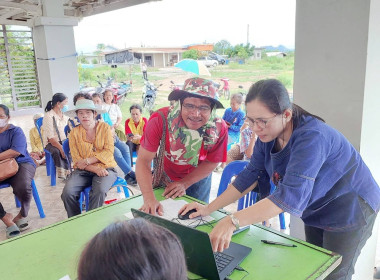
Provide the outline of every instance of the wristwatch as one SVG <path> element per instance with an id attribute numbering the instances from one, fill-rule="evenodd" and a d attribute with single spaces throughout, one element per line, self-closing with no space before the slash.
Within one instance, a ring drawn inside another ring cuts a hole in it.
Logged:
<path id="1" fill-rule="evenodd" d="M 232 214 L 229 215 L 229 216 L 231 219 L 232 224 L 233 224 L 236 228 L 237 231 L 240 227 L 239 223 L 239 219 L 237 218 Z"/>

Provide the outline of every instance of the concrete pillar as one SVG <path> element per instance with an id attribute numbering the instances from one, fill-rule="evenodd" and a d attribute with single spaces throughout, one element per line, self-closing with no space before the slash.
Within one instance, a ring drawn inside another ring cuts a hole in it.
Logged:
<path id="1" fill-rule="evenodd" d="M 294 75 L 294 102 L 307 110 L 324 118 L 327 123 L 343 133 L 360 153 L 377 181 L 380 182 L 380 116 L 379 111 L 380 99 L 379 90 L 380 50 L 380 0 L 297 0 L 296 13 L 295 68 Z M 353 279 L 372 279 L 374 258 L 378 228 L 374 228 L 373 236 L 366 245 L 355 268 L 356 273 Z M 291 224 L 291 235 L 298 231 L 303 231 L 302 226 L 297 227 Z"/>
<path id="2" fill-rule="evenodd" d="M 69 98 L 71 104 L 73 95 L 79 91 L 79 79 L 77 67 L 77 62 L 73 26 L 78 25 L 78 20 L 74 18 L 66 18 L 62 16 L 64 12 L 63 7 L 62 0 L 43 0 L 43 16 L 35 19 L 33 28 L 33 32 L 38 75 L 43 109 L 54 93 L 59 92 L 66 94 Z"/>

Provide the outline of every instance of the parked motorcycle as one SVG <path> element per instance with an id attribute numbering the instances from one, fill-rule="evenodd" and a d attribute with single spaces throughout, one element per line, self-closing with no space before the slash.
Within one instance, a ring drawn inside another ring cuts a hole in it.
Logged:
<path id="1" fill-rule="evenodd" d="M 180 90 L 181 89 L 179 85 L 176 85 L 171 79 L 170 83 L 171 83 L 170 87 L 171 91 L 178 90 Z"/>
<path id="2" fill-rule="evenodd" d="M 121 105 L 124 101 L 128 92 L 127 93 L 127 88 L 115 83 L 111 83 L 113 82 L 113 78 L 109 77 L 106 80 L 106 82 L 101 82 L 100 78 L 101 77 L 97 76 L 99 80 L 97 81 L 99 85 L 100 86 L 96 88 L 96 92 L 99 93 L 104 94 L 105 89 L 109 89 L 113 92 L 114 98 L 113 102 L 116 104 Z"/>
<path id="3" fill-rule="evenodd" d="M 146 80 L 144 80 L 144 85 L 142 89 L 143 94 L 142 95 L 143 104 L 143 108 L 150 112 L 154 106 L 155 101 L 157 94 L 158 88 L 163 85 L 161 84 L 156 87 L 153 83 Z"/>

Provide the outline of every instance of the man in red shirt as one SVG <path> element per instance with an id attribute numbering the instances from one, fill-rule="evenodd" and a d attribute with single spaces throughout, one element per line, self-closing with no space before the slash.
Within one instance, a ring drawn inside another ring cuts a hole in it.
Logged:
<path id="1" fill-rule="evenodd" d="M 162 206 L 156 199 L 153 192 L 153 187 L 165 186 L 164 197 L 169 198 L 175 198 L 186 194 L 208 203 L 211 186 L 211 176 L 214 169 L 221 161 L 225 163 L 228 137 L 228 130 L 224 121 L 220 118 L 215 116 L 216 109 L 224 106 L 215 98 L 216 92 L 212 81 L 199 78 L 192 78 L 185 81 L 183 90 L 174 90 L 168 97 L 169 101 L 175 101 L 172 106 L 162 108 L 152 114 L 140 143 L 141 143 L 136 169 L 137 180 L 143 195 L 144 203 L 142 210 L 149 213 L 162 215 Z M 151 167 L 151 162 L 155 158 L 154 173 L 152 178 Z M 154 157 L 159 149 L 158 157 Z"/>

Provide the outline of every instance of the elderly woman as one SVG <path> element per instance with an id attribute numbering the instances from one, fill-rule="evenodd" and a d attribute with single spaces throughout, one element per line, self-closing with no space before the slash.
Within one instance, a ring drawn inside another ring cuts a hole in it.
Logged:
<path id="1" fill-rule="evenodd" d="M 113 156 L 114 150 L 114 144 L 110 126 L 103 122 L 96 121 L 97 114 L 103 112 L 95 107 L 93 101 L 85 99 L 77 101 L 75 109 L 66 113 L 71 116 L 75 113 L 80 121 L 80 125 L 76 126 L 69 134 L 69 142 L 71 154 L 74 166 L 74 170 L 68 179 L 62 193 L 61 197 L 69 218 L 70 217 L 80 214 L 81 210 L 78 200 L 81 192 L 88 186 L 93 186 L 90 195 L 89 210 L 102 206 L 107 193 L 117 178 L 116 163 Z"/>
<path id="2" fill-rule="evenodd" d="M 147 123 L 147 119 L 143 117 L 142 116 L 142 107 L 138 104 L 134 104 L 130 107 L 129 111 L 130 109 L 131 118 L 127 119 L 125 123 L 125 134 L 127 137 L 127 145 L 129 146 L 131 158 L 131 163 L 133 166 L 133 160 L 132 155 L 133 151 L 137 152 L 140 146 L 140 141 L 144 131 Z"/>
<path id="3" fill-rule="evenodd" d="M 17 227 L 21 232 L 29 227 L 27 216 L 29 211 L 32 194 L 31 182 L 34 177 L 36 168 L 33 160 L 28 153 L 27 148 L 26 138 L 21 128 L 8 123 L 10 118 L 9 110 L 7 106 L 0 104 L 0 161 L 11 158 L 14 158 L 18 164 L 19 168 L 15 175 L 0 182 L 10 184 L 13 189 L 13 192 L 21 203 L 21 209 L 17 216 L 12 221 L 16 224 L 16 228 L 13 224 L 7 224 L 7 236 L 13 232 L 17 232 Z M 3 208 L 0 214 L 2 221 L 4 217 L 10 218 Z"/>
<path id="4" fill-rule="evenodd" d="M 215 116 L 216 109 L 224 107 L 215 97 L 215 90 L 212 81 L 199 78 L 192 78 L 185 81 L 184 90 L 175 90 L 169 94 L 169 100 L 176 100 L 173 107 L 167 107 L 160 109 L 151 116 L 141 141 L 141 145 L 136 166 L 137 179 L 143 195 L 144 203 L 141 209 L 146 212 L 162 214 L 162 206 L 156 199 L 153 193 L 152 186 L 166 186 L 164 196 L 175 198 L 186 194 L 208 203 L 211 185 L 211 173 L 218 163 L 226 161 L 226 150 L 228 138 L 227 126 L 223 120 Z M 152 181 L 151 162 L 156 154 L 158 147 L 160 147 L 158 159 L 156 163 Z"/>
<path id="5" fill-rule="evenodd" d="M 104 102 L 103 106 L 104 110 L 106 110 L 109 115 L 112 122 L 112 125 L 115 130 L 116 135 L 123 141 L 126 141 L 126 137 L 124 133 L 119 127 L 121 123 L 122 119 L 122 114 L 120 108 L 117 104 L 113 103 L 114 101 L 114 97 L 113 93 L 111 89 L 106 89 L 103 95 L 104 97 Z"/>
<path id="6" fill-rule="evenodd" d="M 62 113 L 67 112 L 68 106 L 68 100 L 66 96 L 62 93 L 57 93 L 53 95 L 52 100 L 47 103 L 45 110 L 46 113 L 43 119 L 43 144 L 45 145 L 45 149 L 49 151 L 53 157 L 54 163 L 57 169 L 57 173 L 59 178 L 66 178 L 69 167 L 62 147 L 62 143 L 66 138 L 64 131 L 65 125 L 66 127 L 69 118 Z"/>

